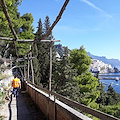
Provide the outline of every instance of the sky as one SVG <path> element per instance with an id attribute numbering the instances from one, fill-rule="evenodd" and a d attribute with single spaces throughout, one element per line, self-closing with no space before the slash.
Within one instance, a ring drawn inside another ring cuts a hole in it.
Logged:
<path id="1" fill-rule="evenodd" d="M 94 55 L 101 56 L 105 56 L 109 59 L 113 58 L 116 59 L 120 59 L 120 0 L 70 0 L 70 1 L 63 14 L 62 17 L 53 30 L 53 35 L 56 40 L 61 40 L 61 42 L 55 44 L 62 44 L 63 46 L 67 46 L 70 49 L 78 49 L 83 45 L 87 52 L 89 52 Z M 33 25 L 35 29 L 36 30 L 37 30 L 38 22 L 40 18 L 42 19 L 42 23 L 44 23 L 45 17 L 49 16 L 51 24 L 54 22 L 62 7 L 65 1 L 66 0 L 23 0 L 23 1 L 19 7 L 19 11 L 21 15 L 25 14 L 26 13 L 32 13 L 34 20 Z"/>

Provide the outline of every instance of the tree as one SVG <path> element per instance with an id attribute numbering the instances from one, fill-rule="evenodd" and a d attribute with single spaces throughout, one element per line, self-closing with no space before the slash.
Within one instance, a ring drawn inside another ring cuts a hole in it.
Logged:
<path id="1" fill-rule="evenodd" d="M 19 29 L 22 24 L 22 22 L 20 17 L 20 13 L 18 11 L 18 6 L 21 4 L 21 0 L 6 0 L 6 3 L 7 7 L 11 20 L 13 24 L 13 26 L 16 32 L 17 33 Z M 8 22 L 3 11 L 3 9 L 1 5 L 1 0 L 0 3 L 0 36 L 5 37 L 13 37 L 12 33 L 11 35 L 11 30 L 10 30 Z"/>
<path id="2" fill-rule="evenodd" d="M 106 104 L 109 105 L 113 105 L 118 104 L 118 103 L 120 100 L 120 95 L 117 93 L 115 91 L 111 85 L 108 86 L 107 95 L 107 99 Z"/>
<path id="3" fill-rule="evenodd" d="M 99 91 L 100 89 L 100 94 L 96 101 L 99 105 L 99 110 L 106 113 L 114 116 L 119 118 L 120 114 L 120 101 L 119 103 L 120 99 L 120 94 L 116 93 L 111 85 L 108 86 L 108 88 L 107 92 L 105 92 L 104 87 L 101 82 L 98 87 Z"/>
<path id="4" fill-rule="evenodd" d="M 71 51 L 70 56 L 71 63 L 73 63 L 73 68 L 77 68 L 78 72 L 77 70 L 78 75 L 82 75 L 81 74 L 89 71 L 89 65 L 91 64 L 91 60 L 89 56 L 87 54 L 87 52 L 86 52 L 84 47 L 82 46 L 81 45 L 80 49 L 75 49 Z"/>
<path id="5" fill-rule="evenodd" d="M 49 29 L 51 25 L 49 17 L 50 16 L 46 16 L 44 24 L 44 34 L 46 34 Z M 50 35 L 52 34 L 48 35 L 46 39 L 51 39 Z"/>
<path id="6" fill-rule="evenodd" d="M 34 33 L 33 35 L 34 29 L 32 25 L 34 19 L 33 18 L 32 14 L 30 13 L 31 14 L 27 13 L 25 14 L 22 16 L 21 15 L 22 23 L 23 23 L 21 27 L 19 28 L 20 30 L 19 35 L 18 35 L 20 39 L 34 39 Z M 25 43 L 18 42 L 17 45 L 18 49 L 18 53 L 21 57 L 22 56 L 26 55 L 29 50 L 30 50 L 30 46 L 31 44 L 27 42 L 26 43 L 24 42 Z"/>
<path id="7" fill-rule="evenodd" d="M 22 16 L 21 17 L 23 23 L 21 27 L 20 28 L 20 36 L 18 36 L 22 39 L 34 39 L 34 33 L 33 35 L 34 29 L 32 24 L 34 20 L 32 14 L 33 13 L 27 13 Z"/>
<path id="8" fill-rule="evenodd" d="M 18 7 L 21 3 L 22 0 L 6 0 L 6 3 L 7 7 L 12 23 L 13 27 L 19 38 L 20 39 L 34 39 L 34 35 L 33 32 L 34 30 L 32 25 L 33 21 L 33 17 L 31 13 L 29 15 L 28 13 L 23 15 L 24 16 L 20 16 L 20 13 L 18 11 Z M 10 37 L 14 38 L 14 36 L 13 36 L 9 27 L 8 21 L 7 20 L 3 12 L 3 10 L 1 6 L 1 4 L 0 5 L 0 36 L 5 37 L 9 37 L 10 39 Z M 14 57 L 15 55 L 15 50 L 13 50 L 14 46 L 13 42 L 3 41 L 5 42 L 1 42 L 0 45 L 2 46 L 1 51 L 1 55 L 5 57 L 8 57 L 11 53 Z M 28 51 L 30 47 L 29 48 L 30 44 L 26 43 L 16 42 L 18 51 L 18 54 L 21 56 L 25 55 Z M 1 0 L 0 2 L 1 3 Z"/>
<path id="9" fill-rule="evenodd" d="M 19 31 L 19 29 L 22 24 L 22 21 L 20 17 L 20 13 L 18 11 L 18 7 L 21 3 L 21 0 L 6 0 L 6 3 L 7 7 L 12 23 L 13 27 L 18 35 Z M 0 2 L 0 36 L 3 37 L 13 37 L 13 36 L 9 27 L 9 25 L 5 15 L 3 11 L 3 9 L 1 5 L 1 0 Z M 10 48 L 13 48 L 13 42 L 4 41 L 0 41 L 0 47 L 1 45 L 0 49 L 1 53 L 0 51 L 2 57 L 9 56 L 10 53 L 7 53 L 8 50 L 10 50 Z"/>
<path id="10" fill-rule="evenodd" d="M 114 115 L 119 118 L 120 118 L 120 107 Z"/>
<path id="11" fill-rule="evenodd" d="M 78 84 L 79 89 L 80 87 L 79 95 L 80 93 L 79 102 L 80 102 L 91 107 L 98 109 L 98 107 L 99 107 L 97 103 L 95 103 L 95 102 L 98 97 L 100 92 L 97 89 L 98 83 L 98 79 L 92 76 L 92 75 L 89 71 L 89 65 L 91 64 L 91 60 L 84 48 L 85 47 L 81 46 L 80 49 L 75 49 L 71 51 L 70 56 L 71 63 L 73 64 L 73 69 L 77 69 L 78 76 L 76 77 L 76 81 Z"/>
<path id="12" fill-rule="evenodd" d="M 104 89 L 106 87 L 102 85 L 104 84 L 100 83 L 99 82 L 98 89 L 100 92 L 100 94 L 96 101 L 96 103 L 104 105 L 106 105 L 107 95 L 107 94 Z"/>
<path id="13" fill-rule="evenodd" d="M 79 91 L 79 87 L 78 89 L 77 84 L 75 81 L 76 71 L 75 69 L 72 69 L 72 66 L 70 62 L 68 54 L 70 54 L 67 52 L 69 52 L 67 47 L 65 47 L 64 50 L 64 54 L 62 58 L 60 59 L 56 59 L 56 61 L 54 61 L 53 68 L 52 84 L 52 90 L 53 90 L 62 95 L 74 100 L 78 101 L 78 96 L 77 96 Z"/>
<path id="14" fill-rule="evenodd" d="M 43 51 L 42 50 L 43 48 L 41 47 L 43 47 L 41 42 L 37 42 L 34 47 L 33 52 L 33 54 L 35 58 L 33 60 L 33 66 L 34 70 L 35 82 L 37 85 L 40 85 L 41 80 L 42 76 L 41 69 L 41 64 L 42 64 L 40 60 L 43 59 L 41 57 L 43 53 L 42 54 Z M 38 28 L 35 35 L 35 39 L 37 40 L 41 39 L 41 38 L 43 34 L 43 28 L 41 19 L 39 19 L 38 25 L 37 29 Z"/>
<path id="15" fill-rule="evenodd" d="M 41 78 L 41 82 L 44 86 L 45 88 L 45 86 L 48 87 L 48 84 L 49 80 L 48 82 L 49 78 L 49 65 L 50 67 L 49 62 L 49 57 L 50 47 L 50 43 L 48 42 L 42 42 L 41 44 L 40 42 L 39 48 L 40 46 L 39 58 L 40 68 Z M 48 16 L 46 16 L 43 29 L 43 34 L 46 34 L 49 29 L 51 24 L 50 25 L 50 20 Z M 51 39 L 51 35 L 49 35 L 44 39 L 46 39 L 50 40 Z"/>
<path id="16" fill-rule="evenodd" d="M 36 80 L 40 82 L 38 83 L 42 83 L 44 87 L 48 87 L 49 73 L 49 65 L 50 67 L 49 60 L 50 44 L 49 42 L 38 42 L 36 45 L 37 54 L 36 55 L 37 60 L 36 61 L 36 66 L 38 61 L 38 65 L 39 64 L 37 67 L 38 68 L 36 71 L 37 73 Z M 38 29 L 35 35 L 35 39 L 37 40 L 41 39 L 41 37 L 45 34 L 46 34 L 50 27 L 50 21 L 48 16 L 46 16 L 44 24 L 44 27 L 43 27 L 41 19 L 39 19 L 38 25 Z M 52 37 L 53 39 L 53 36 L 50 35 L 52 34 L 48 35 L 45 39 L 46 39 L 50 40 L 51 38 Z M 52 43 L 53 52 L 53 56 L 55 52 L 54 51 L 54 47 Z M 36 67 L 34 68 L 36 69 Z M 38 67 L 39 66 L 39 68 Z"/>

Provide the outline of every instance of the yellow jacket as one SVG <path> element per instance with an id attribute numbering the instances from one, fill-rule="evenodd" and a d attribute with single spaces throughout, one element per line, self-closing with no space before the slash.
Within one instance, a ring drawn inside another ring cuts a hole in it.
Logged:
<path id="1" fill-rule="evenodd" d="M 13 88 L 21 87 L 20 86 L 20 78 L 19 80 L 16 76 L 15 80 L 14 78 L 12 84 Z"/>

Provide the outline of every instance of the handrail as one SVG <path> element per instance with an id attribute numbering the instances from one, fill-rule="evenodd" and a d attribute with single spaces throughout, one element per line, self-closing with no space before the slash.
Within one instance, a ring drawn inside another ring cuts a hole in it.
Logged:
<path id="1" fill-rule="evenodd" d="M 115 117 L 102 112 L 94 109 L 86 106 L 77 102 L 74 101 L 67 98 L 52 91 L 50 91 L 41 87 L 36 85 L 29 81 L 26 82 L 41 90 L 48 93 L 49 94 L 56 96 L 58 99 L 59 97 L 59 101 L 60 99 L 63 103 L 64 102 L 69 105 L 76 108 L 81 110 L 82 111 L 86 113 L 88 113 L 94 116 L 103 120 L 120 120 L 120 119 Z"/>

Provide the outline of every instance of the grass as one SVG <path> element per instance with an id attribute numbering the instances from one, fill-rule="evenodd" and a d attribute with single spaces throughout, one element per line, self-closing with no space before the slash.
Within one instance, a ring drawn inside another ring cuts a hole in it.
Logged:
<path id="1" fill-rule="evenodd" d="M 6 94 L 6 92 L 4 91 L 0 91 L 0 106 L 5 103 L 5 99 L 4 101 Z"/>
<path id="2" fill-rule="evenodd" d="M 0 116 L 0 120 L 4 120 L 5 117 L 4 116 Z"/>

